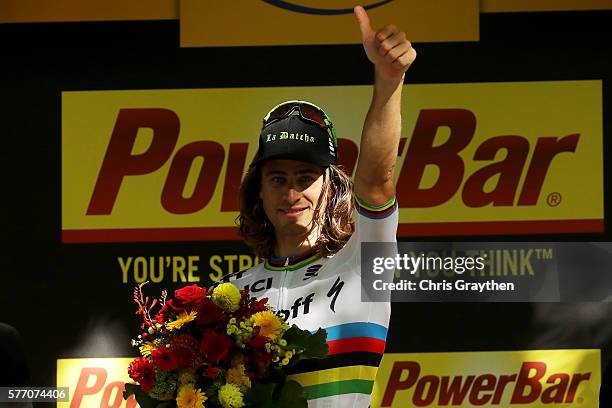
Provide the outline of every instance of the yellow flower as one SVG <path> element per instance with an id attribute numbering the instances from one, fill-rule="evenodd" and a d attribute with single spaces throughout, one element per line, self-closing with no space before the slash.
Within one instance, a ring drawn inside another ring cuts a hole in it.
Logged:
<path id="1" fill-rule="evenodd" d="M 167 329 L 172 331 L 180 329 L 182 326 L 192 321 L 196 318 L 197 314 L 197 312 L 193 311 L 188 312 L 190 313 L 183 312 L 173 321 L 166 324 Z"/>
<path id="2" fill-rule="evenodd" d="M 227 370 L 227 382 L 231 383 L 237 386 L 242 392 L 246 392 L 251 386 L 251 382 L 245 372 L 245 367 L 243 364 L 239 364 Z"/>
<path id="3" fill-rule="evenodd" d="M 195 382 L 195 371 L 192 369 L 184 369 L 186 370 L 181 370 L 179 373 L 178 380 L 179 384 L 185 385 L 188 384 L 194 384 Z"/>
<path id="4" fill-rule="evenodd" d="M 187 384 L 180 387 L 176 398 L 177 408 L 204 408 L 204 402 L 208 399 L 203 392 L 199 389 L 194 388 L 193 384 Z"/>
<path id="5" fill-rule="evenodd" d="M 240 292 L 236 286 L 231 283 L 222 283 L 213 290 L 212 299 L 215 304 L 220 307 L 224 310 L 229 312 L 233 312 L 238 310 L 241 298 Z"/>
<path id="6" fill-rule="evenodd" d="M 143 357 L 147 357 L 151 355 L 151 352 L 155 349 L 155 345 L 152 343 L 145 343 L 139 347 L 139 350 L 141 354 Z"/>
<path id="7" fill-rule="evenodd" d="M 282 327 L 282 323 L 280 319 L 277 315 L 270 311 L 264 311 L 253 314 L 251 318 L 253 322 L 254 326 L 260 327 L 259 335 L 265 336 L 273 340 L 281 335 Z"/>
<path id="8" fill-rule="evenodd" d="M 244 406 L 243 397 L 242 393 L 236 385 L 228 383 L 220 387 L 218 394 L 219 401 L 224 408 L 239 408 Z"/>

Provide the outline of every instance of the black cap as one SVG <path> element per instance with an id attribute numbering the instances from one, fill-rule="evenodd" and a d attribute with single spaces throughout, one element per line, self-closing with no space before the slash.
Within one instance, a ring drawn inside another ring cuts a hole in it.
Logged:
<path id="1" fill-rule="evenodd" d="M 303 119 L 298 115 L 292 115 L 274 122 L 263 128 L 259 140 L 258 160 L 254 161 L 251 166 L 260 164 L 267 160 L 274 159 L 289 159 L 307 162 L 326 167 L 337 162 L 337 145 L 328 131 Z"/>

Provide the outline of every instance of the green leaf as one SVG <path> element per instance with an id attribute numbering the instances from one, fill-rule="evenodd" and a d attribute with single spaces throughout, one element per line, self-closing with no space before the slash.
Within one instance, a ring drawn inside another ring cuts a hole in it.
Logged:
<path id="1" fill-rule="evenodd" d="M 134 394 L 138 391 L 140 391 L 140 386 L 130 383 L 126 383 L 124 389 L 123 396 L 124 400 L 127 400 L 130 396 Z"/>
<path id="2" fill-rule="evenodd" d="M 276 384 L 274 383 L 255 383 L 248 391 L 245 395 L 245 402 L 250 405 L 254 407 L 260 407 L 264 408 L 273 407 L 272 395 Z"/>
<path id="3" fill-rule="evenodd" d="M 123 397 L 126 401 L 133 394 L 141 408 L 157 408 L 161 405 L 163 406 L 159 408 L 170 408 L 166 404 L 170 401 L 163 402 L 153 398 L 144 393 L 139 385 L 128 383 L 126 383 L 124 392 Z"/>
<path id="4" fill-rule="evenodd" d="M 123 392 L 123 399 L 129 399 L 132 394 L 136 394 L 136 390 L 138 390 L 141 388 L 138 386 L 139 385 L 126 383 Z"/>
<path id="5" fill-rule="evenodd" d="M 269 365 L 266 371 L 265 376 L 263 382 L 267 383 L 284 384 L 287 380 L 287 375 L 283 369 L 279 367 L 273 365 Z"/>
<path id="6" fill-rule="evenodd" d="M 289 348 L 301 349 L 302 353 L 298 358 L 325 358 L 328 353 L 328 347 L 326 343 L 327 333 L 324 329 L 320 328 L 313 334 L 306 330 L 301 330 L 294 324 L 290 329 L 288 329 L 283 338 L 287 341 Z"/>
<path id="7" fill-rule="evenodd" d="M 307 339 L 310 334 L 308 331 L 299 329 L 298 325 L 293 325 L 286 331 L 283 337 L 287 342 L 288 346 L 298 348 L 305 349 L 307 345 Z"/>
<path id="8" fill-rule="evenodd" d="M 306 349 L 304 353 L 305 357 L 312 358 L 324 358 L 328 355 L 329 347 L 326 342 L 327 334 L 325 330 L 320 327 L 315 333 L 310 335 L 307 340 L 307 345 Z"/>
<path id="9" fill-rule="evenodd" d="M 278 400 L 276 402 L 275 407 L 280 408 L 307 408 L 308 406 L 306 395 L 302 386 L 297 382 L 293 380 L 289 380 L 284 384 L 278 386 L 283 388 L 281 388 Z"/>

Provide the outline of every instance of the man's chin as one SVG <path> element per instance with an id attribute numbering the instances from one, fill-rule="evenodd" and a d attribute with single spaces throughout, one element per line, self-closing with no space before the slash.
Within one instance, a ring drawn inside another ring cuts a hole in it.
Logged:
<path id="1" fill-rule="evenodd" d="M 309 232 L 309 228 L 306 226 L 299 223 L 293 223 L 285 225 L 282 229 L 285 234 L 298 235 L 303 235 Z"/>
<path id="2" fill-rule="evenodd" d="M 307 235 L 310 231 L 310 225 L 299 221 L 301 220 L 297 220 L 294 222 L 286 222 L 280 229 L 283 235 Z"/>

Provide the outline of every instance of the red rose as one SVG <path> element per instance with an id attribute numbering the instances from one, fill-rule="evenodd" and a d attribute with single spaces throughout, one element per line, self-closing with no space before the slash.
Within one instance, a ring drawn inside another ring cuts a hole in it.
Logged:
<path id="1" fill-rule="evenodd" d="M 223 360 L 227 359 L 233 344 L 233 341 L 227 336 L 219 333 L 214 330 L 209 329 L 204 331 L 203 338 L 200 344 L 200 349 L 205 356 L 212 362 L 216 364 Z"/>
<path id="2" fill-rule="evenodd" d="M 224 317 L 223 310 L 218 306 L 214 302 L 207 298 L 205 298 L 200 304 L 197 313 L 196 322 L 197 324 L 208 325 L 215 324 L 221 321 Z"/>
<path id="3" fill-rule="evenodd" d="M 154 364 L 161 370 L 167 372 L 174 370 L 178 367 L 178 362 L 176 358 L 171 351 L 164 345 L 152 351 L 151 356 Z"/>
<path id="4" fill-rule="evenodd" d="M 131 362 L 128 369 L 128 373 L 131 378 L 139 383 L 143 392 L 149 392 L 153 387 L 155 383 L 156 377 L 155 370 L 152 362 L 144 358 L 140 357 Z"/>
<path id="5" fill-rule="evenodd" d="M 206 299 L 206 288 L 202 288 L 195 284 L 184 287 L 175 291 L 174 298 L 169 303 L 172 308 L 177 312 L 181 312 L 184 310 L 188 312 L 197 310 L 204 299 Z"/>

